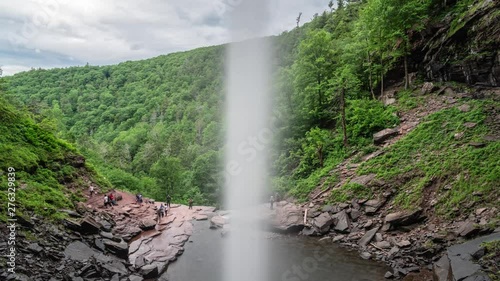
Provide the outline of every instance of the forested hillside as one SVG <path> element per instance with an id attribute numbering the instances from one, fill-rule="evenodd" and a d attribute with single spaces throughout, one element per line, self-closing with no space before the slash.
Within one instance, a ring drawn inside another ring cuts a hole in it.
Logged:
<path id="1" fill-rule="evenodd" d="M 317 15 L 310 23 L 272 38 L 276 54 L 275 95 L 276 140 L 274 144 L 273 189 L 303 201 L 318 185 L 338 180 L 330 171 L 353 153 L 366 154 L 376 150 L 372 138 L 374 133 L 400 124 L 397 112 L 404 107 L 383 104 L 380 99 L 389 87 L 401 81 L 407 109 L 419 101 L 412 91 L 425 80 L 454 81 L 463 83 L 497 86 L 494 67 L 498 67 L 498 36 L 498 3 L 494 1 L 462 0 L 456 1 L 428 0 L 371 0 L 367 1 L 339 1 L 337 6 L 330 2 L 329 10 Z M 40 126 L 75 144 L 114 186 L 142 193 L 163 200 L 167 191 L 180 203 L 193 195 L 197 204 L 220 202 L 223 174 L 224 55 L 225 46 L 216 46 L 110 66 L 91 66 L 46 70 L 34 70 L 4 78 L 11 96 L 23 102 L 35 115 Z M 492 37 L 473 46 L 469 44 L 482 29 L 487 29 Z M 492 67 L 478 74 L 466 73 L 479 62 Z M 487 191 L 498 176 L 495 170 L 484 179 Z M 457 50 L 453 61 L 435 49 Z M 365 172 L 387 169 L 376 163 Z M 471 49 L 475 50 L 469 57 L 462 56 Z M 464 65 L 469 67 L 467 71 L 456 71 Z M 438 131 L 433 126 L 428 133 Z M 448 118 L 446 114 L 434 118 Z"/>
<path id="2" fill-rule="evenodd" d="M 111 188 L 110 183 L 97 173 L 93 166 L 86 163 L 84 157 L 69 143 L 54 136 L 52 132 L 46 130 L 32 119 L 33 115 L 12 105 L 4 96 L 4 85 L 0 82 L 0 145 L 0 184 L 5 187 L 5 192 L 0 192 L 0 200 L 4 203 L 0 219 L 4 222 L 11 211 L 19 220 L 33 213 L 41 214 L 49 218 L 60 218 L 65 216 L 61 209 L 72 209 L 75 203 L 82 199 L 82 189 L 86 190 L 90 184 L 97 185 L 104 190 Z M 10 202 L 9 208 L 7 213 L 7 202 Z"/>

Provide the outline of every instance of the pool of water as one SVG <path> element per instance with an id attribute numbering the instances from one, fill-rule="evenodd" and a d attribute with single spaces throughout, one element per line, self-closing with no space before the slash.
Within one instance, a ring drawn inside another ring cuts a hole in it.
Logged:
<path id="1" fill-rule="evenodd" d="M 317 281 L 321 280 L 344 281 L 380 281 L 385 280 L 384 275 L 388 268 L 383 263 L 361 259 L 357 251 L 349 251 L 334 244 L 330 241 L 321 241 L 317 238 L 278 235 L 269 233 L 262 233 L 262 239 L 269 239 L 269 246 L 270 276 L 269 281 Z M 194 232 L 189 241 L 185 246 L 185 252 L 179 259 L 171 264 L 160 280 L 177 281 L 221 281 L 223 264 L 222 249 L 225 239 L 221 237 L 221 230 L 210 230 L 208 221 L 195 222 Z"/>

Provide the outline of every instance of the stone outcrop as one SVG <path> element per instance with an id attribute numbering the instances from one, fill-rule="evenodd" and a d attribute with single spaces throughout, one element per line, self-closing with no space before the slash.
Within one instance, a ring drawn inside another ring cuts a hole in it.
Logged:
<path id="1" fill-rule="evenodd" d="M 373 137 L 374 144 L 378 145 L 383 143 L 389 139 L 398 135 L 399 134 L 399 130 L 396 128 L 392 129 L 388 128 L 389 129 L 385 129 L 374 134 Z"/>
<path id="2" fill-rule="evenodd" d="M 500 86 L 500 52 L 498 47 L 500 43 L 500 21 L 494 11 L 500 10 L 500 3 L 496 1 L 475 1 L 467 10 L 457 24 L 456 17 L 448 16 L 443 18 L 441 22 L 437 22 L 429 26 L 414 38 L 418 40 L 413 47 L 414 51 L 411 58 L 425 73 L 427 79 L 435 81 L 454 81 L 481 86 Z M 456 2 L 450 1 L 451 5 Z"/>

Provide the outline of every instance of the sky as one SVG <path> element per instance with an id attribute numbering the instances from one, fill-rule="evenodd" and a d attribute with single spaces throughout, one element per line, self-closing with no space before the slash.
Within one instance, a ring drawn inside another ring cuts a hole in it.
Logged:
<path id="1" fill-rule="evenodd" d="M 107 65 L 129 60 L 140 60 L 174 52 L 231 42 L 231 15 L 243 1 L 250 0 L 27 0 L 0 0 L 0 67 L 3 71 L 3 76 L 10 75 L 33 68 L 44 68 L 63 67 L 88 64 L 93 65 Z M 268 22 L 262 35 L 276 35 L 295 27 L 298 14 L 302 12 L 301 24 L 311 20 L 315 13 L 320 13 L 327 8 L 329 0 L 270 0 L 270 14 L 266 16 Z"/>

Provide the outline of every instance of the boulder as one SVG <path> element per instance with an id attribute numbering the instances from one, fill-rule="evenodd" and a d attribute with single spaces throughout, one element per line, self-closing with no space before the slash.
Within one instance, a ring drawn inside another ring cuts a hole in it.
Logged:
<path id="1" fill-rule="evenodd" d="M 500 233 L 494 233 L 487 236 L 485 236 L 472 240 L 470 240 L 464 243 L 451 246 L 447 251 L 447 255 L 449 259 L 451 271 L 452 279 L 450 280 L 461 280 L 465 281 L 480 280 L 489 280 L 487 279 L 482 279 L 486 277 L 481 271 L 481 266 L 473 262 L 473 256 L 481 247 L 482 243 L 491 241 L 500 240 Z"/>
<path id="2" fill-rule="evenodd" d="M 342 232 L 348 232 L 350 224 L 350 221 L 348 216 L 345 210 L 342 211 L 332 216 L 335 222 L 335 227 L 333 228 L 337 231 Z"/>
<path id="3" fill-rule="evenodd" d="M 352 209 L 350 213 L 349 212 L 350 217 L 352 220 L 353 221 L 357 221 L 357 219 L 361 216 L 361 212 L 360 211 L 356 209 Z"/>
<path id="4" fill-rule="evenodd" d="M 333 218 L 332 217 L 328 212 L 324 212 L 314 219 L 313 225 L 316 227 L 321 234 L 324 234 L 328 232 L 333 222 Z"/>
<path id="5" fill-rule="evenodd" d="M 367 175 L 363 175 L 356 177 L 349 182 L 354 183 L 361 185 L 366 186 L 374 179 L 375 179 L 376 175 L 377 174 L 369 174 Z"/>
<path id="6" fill-rule="evenodd" d="M 411 242 L 407 240 L 403 240 L 399 242 L 396 242 L 396 245 L 401 248 L 403 248 L 411 246 Z"/>
<path id="7" fill-rule="evenodd" d="M 373 238 L 375 234 L 376 234 L 379 229 L 379 227 L 376 227 L 366 232 L 364 236 L 358 241 L 358 245 L 362 247 L 365 247 Z"/>
<path id="8" fill-rule="evenodd" d="M 403 212 L 405 211 L 393 213 L 388 214 L 385 218 L 385 222 L 390 224 L 393 226 L 405 226 L 410 225 L 418 221 L 423 210 L 419 208 L 419 209 L 409 212 Z"/>
<path id="9" fill-rule="evenodd" d="M 156 278 L 158 275 L 159 274 L 157 265 L 152 264 L 151 265 L 147 265 L 143 266 L 140 270 L 140 274 L 144 277 L 142 278 L 149 279 Z"/>
<path id="10" fill-rule="evenodd" d="M 437 90 L 438 88 L 431 82 L 425 82 L 422 87 L 421 90 L 421 94 L 424 95 L 429 94 Z"/>
<path id="11" fill-rule="evenodd" d="M 390 129 L 392 128 L 388 128 L 373 134 L 373 140 L 375 145 L 381 144 L 385 142 L 387 140 L 399 134 L 399 130 L 396 128 Z"/>
<path id="12" fill-rule="evenodd" d="M 459 105 L 458 109 L 463 112 L 469 112 L 471 108 L 470 105 L 466 104 L 464 104 L 460 106 Z"/>
<path id="13" fill-rule="evenodd" d="M 377 248 L 384 249 L 389 249 L 391 248 L 391 244 L 389 242 L 385 241 L 380 241 L 382 242 L 377 242 L 374 244 Z"/>
<path id="14" fill-rule="evenodd" d="M 148 230 L 154 229 L 156 225 L 156 221 L 152 219 L 145 219 L 141 221 L 140 228 L 145 231 Z"/>
<path id="15" fill-rule="evenodd" d="M 388 99 L 384 99 L 384 105 L 386 106 L 394 104 L 396 101 L 396 99 L 394 98 L 386 98 Z"/>
<path id="16" fill-rule="evenodd" d="M 66 247 L 64 251 L 64 255 L 69 259 L 78 261 L 82 261 L 87 260 L 91 257 L 99 253 L 80 241 L 76 241 L 71 243 Z"/>
<path id="17" fill-rule="evenodd" d="M 372 215 L 374 214 L 385 204 L 386 200 L 384 199 L 374 199 L 366 201 L 364 204 L 363 204 L 365 208 L 365 213 L 368 215 Z"/>
<path id="18" fill-rule="evenodd" d="M 316 236 L 321 235 L 315 227 L 305 227 L 301 230 L 300 234 L 302 235 L 309 236 Z"/>
<path id="19" fill-rule="evenodd" d="M 80 222 L 79 222 L 75 220 L 66 218 L 66 219 L 63 220 L 63 224 L 64 224 L 66 228 L 76 231 L 80 232 L 81 228 Z"/>
<path id="20" fill-rule="evenodd" d="M 303 213 L 302 209 L 298 206 L 290 203 L 283 205 L 281 208 L 277 208 L 275 213 L 271 215 L 271 221 L 272 219 L 271 225 L 275 230 L 282 231 L 287 231 L 287 232 L 291 231 L 298 232 L 304 228 Z"/>
<path id="21" fill-rule="evenodd" d="M 103 242 L 107 250 L 114 254 L 115 255 L 121 258 L 127 259 L 128 257 L 129 250 L 129 246 L 126 242 L 122 241 L 123 242 L 117 242 L 107 239 L 103 239 Z"/>
<path id="22" fill-rule="evenodd" d="M 360 257 L 366 260 L 367 260 L 371 259 L 372 255 L 371 253 L 367 252 L 362 252 L 360 255 Z"/>
<path id="23" fill-rule="evenodd" d="M 221 216 L 215 216 L 210 219 L 210 227 L 211 229 L 222 228 L 226 223 L 226 221 L 225 217 Z"/>
<path id="24" fill-rule="evenodd" d="M 470 221 L 465 221 L 467 222 L 463 222 L 457 231 L 457 234 L 462 237 L 470 237 L 475 235 L 479 233 L 480 229 L 476 224 Z"/>
<path id="25" fill-rule="evenodd" d="M 80 224 L 81 227 L 80 232 L 84 234 L 98 234 L 101 229 L 103 226 L 93 218 L 89 216 L 88 216 L 84 218 L 83 218 Z"/>

